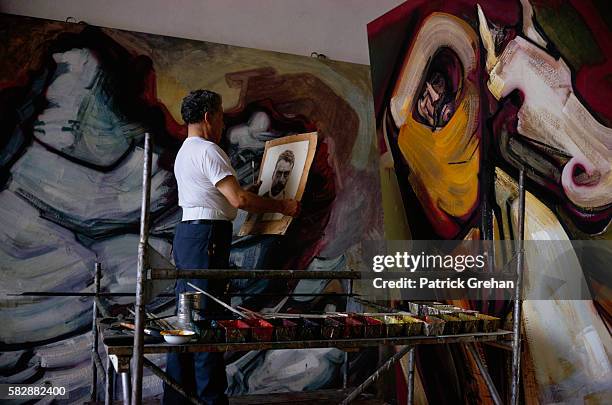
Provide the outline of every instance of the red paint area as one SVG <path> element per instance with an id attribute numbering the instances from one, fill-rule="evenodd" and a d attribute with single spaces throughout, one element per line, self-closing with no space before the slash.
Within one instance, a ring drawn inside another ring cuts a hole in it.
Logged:
<path id="1" fill-rule="evenodd" d="M 405 24 L 414 15 L 418 16 L 417 23 L 422 21 L 429 15 L 434 12 L 443 12 L 457 16 L 467 21 L 477 21 L 476 5 L 480 4 L 489 20 L 505 26 L 511 26 L 516 24 L 520 21 L 521 10 L 519 2 L 504 0 L 488 0 L 484 2 L 475 0 L 456 0 L 452 1 L 438 0 L 411 0 L 404 3 L 380 17 L 374 20 L 367 25 L 368 36 L 384 35 L 385 31 L 391 26 L 395 24 Z"/>
<path id="2" fill-rule="evenodd" d="M 612 104 L 609 99 L 612 92 L 612 33 L 602 18 L 600 11 L 596 9 L 592 3 L 587 1 L 583 1 L 571 0 L 571 4 L 582 17 L 584 22 L 591 31 L 602 53 L 603 61 L 600 65 L 584 66 L 576 73 L 575 83 L 577 91 L 591 108 L 606 119 L 609 127 L 612 123 Z"/>

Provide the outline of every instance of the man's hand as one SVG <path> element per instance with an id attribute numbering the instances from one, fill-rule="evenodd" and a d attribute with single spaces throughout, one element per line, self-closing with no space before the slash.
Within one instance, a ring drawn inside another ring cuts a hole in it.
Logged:
<path id="1" fill-rule="evenodd" d="M 266 197 L 262 197 L 243 189 L 233 175 L 228 175 L 215 185 L 233 207 L 254 213 L 281 213 L 285 215 L 294 217 L 297 216 L 300 210 L 300 205 L 298 201 L 291 199 L 278 200 Z M 256 184 L 258 187 L 260 184 Z"/>
<path id="2" fill-rule="evenodd" d="M 252 184 L 245 188 L 246 191 L 256 194 L 258 194 L 259 190 L 260 186 L 261 188 L 262 181 L 258 181 L 256 184 Z"/>
<path id="3" fill-rule="evenodd" d="M 282 214 L 288 216 L 295 217 L 299 214 L 300 210 L 300 204 L 297 200 L 291 199 L 284 199 L 286 200 L 282 200 L 283 204 L 283 209 Z"/>

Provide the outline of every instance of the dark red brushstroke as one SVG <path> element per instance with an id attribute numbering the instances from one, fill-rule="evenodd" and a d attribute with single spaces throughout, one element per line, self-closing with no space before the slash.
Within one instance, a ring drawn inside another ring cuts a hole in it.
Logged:
<path id="1" fill-rule="evenodd" d="M 571 0 L 570 3 L 582 17 L 585 23 L 591 31 L 595 40 L 601 51 L 603 56 L 604 62 L 600 64 L 591 66 L 585 65 L 576 73 L 575 84 L 578 92 L 587 103 L 590 108 L 602 115 L 608 120 L 607 124 L 612 123 L 612 104 L 609 99 L 612 92 L 612 33 L 602 18 L 600 13 L 590 1 L 583 1 Z"/>
<path id="2" fill-rule="evenodd" d="M 157 95 L 157 80 L 155 72 L 152 68 L 144 77 L 144 90 L 142 94 L 142 99 L 146 104 L 159 109 L 163 115 L 166 130 L 169 135 L 181 141 L 187 137 L 187 126 L 176 121 L 164 103 L 160 101 Z"/>
<path id="3" fill-rule="evenodd" d="M 335 175 L 333 168 L 329 164 L 329 151 L 327 143 L 319 141 L 314 159 L 311 167 L 307 184 L 301 203 L 301 214 L 293 220 L 277 253 L 284 259 L 282 265 L 284 269 L 305 269 L 324 247 L 325 231 L 330 219 L 336 194 Z"/>
<path id="4" fill-rule="evenodd" d="M 240 89 L 241 93 L 235 111 L 241 111 L 249 105 L 265 103 L 271 103 L 281 116 L 301 120 L 305 128 L 317 129 L 318 135 L 318 146 L 302 202 L 303 208 L 302 213 L 289 229 L 284 239 L 288 245 L 283 247 L 282 257 L 293 258 L 279 265 L 287 268 L 300 269 L 306 267 L 318 253 L 336 238 L 347 238 L 346 235 L 334 233 L 335 224 L 329 223 L 332 218 L 331 214 L 334 208 L 337 189 L 335 179 L 349 175 L 351 154 L 359 132 L 359 117 L 347 101 L 338 95 L 318 77 L 308 73 L 290 74 L 278 74 L 273 68 L 259 68 L 225 75 L 229 86 Z M 230 116 L 235 112 L 227 110 L 227 115 Z M 355 191 L 344 191 L 351 194 Z M 377 218 L 374 214 L 369 218 Z"/>
<path id="5" fill-rule="evenodd" d="M 413 13 L 417 12 L 422 16 L 422 20 L 434 12 L 443 12 L 457 16 L 468 21 L 477 21 L 476 5 L 480 4 L 489 20 L 505 26 L 511 26 L 517 24 L 521 17 L 521 10 L 519 1 L 497 0 L 489 0 L 485 1 L 471 0 L 411 0 L 404 3 L 367 24 L 368 37 L 383 34 L 391 25 L 404 23 Z"/>
<path id="6" fill-rule="evenodd" d="M 396 363 L 394 368 L 395 374 L 395 381 L 396 399 L 396 403 L 400 404 L 404 404 L 408 403 L 407 400 L 407 383 L 403 371 L 401 363 Z M 416 375 L 415 378 L 416 381 Z"/>

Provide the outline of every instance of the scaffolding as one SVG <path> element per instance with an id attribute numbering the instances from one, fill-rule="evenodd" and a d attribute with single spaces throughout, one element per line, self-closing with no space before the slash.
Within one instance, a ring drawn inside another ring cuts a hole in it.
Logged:
<path id="1" fill-rule="evenodd" d="M 143 368 L 147 367 L 157 376 L 185 397 L 190 403 L 197 404 L 201 403 L 193 394 L 186 391 L 155 364 L 145 357 L 145 354 L 177 352 L 217 352 L 259 350 L 295 349 L 332 347 L 347 351 L 384 345 L 402 347 L 397 352 L 377 368 L 362 384 L 351 390 L 344 390 L 345 396 L 341 403 L 348 404 L 357 397 L 395 363 L 408 354 L 407 403 L 414 404 L 415 347 L 419 345 L 457 343 L 466 345 L 468 352 L 474 360 L 496 405 L 503 403 L 484 363 L 474 345 L 479 342 L 489 342 L 492 346 L 512 351 L 511 404 L 518 405 L 519 395 L 521 339 L 520 341 L 521 296 L 523 265 L 524 216 L 525 208 L 524 169 L 520 171 L 519 184 L 519 223 L 517 261 L 517 279 L 514 298 L 512 331 L 435 336 L 416 336 L 392 338 L 310 340 L 282 342 L 218 343 L 190 343 L 182 345 L 171 345 L 163 343 L 145 344 L 144 340 L 146 316 L 145 311 L 145 294 L 147 284 L 155 280 L 184 278 L 225 279 L 350 279 L 347 300 L 352 296 L 352 281 L 361 277 L 360 272 L 348 271 L 318 271 L 314 272 L 287 270 L 255 270 L 199 269 L 186 270 L 151 268 L 147 255 L 149 231 L 152 147 L 149 133 L 145 134 L 142 188 L 142 198 L 135 309 L 135 327 L 133 345 L 103 345 L 107 355 L 107 365 L 103 367 L 98 351 L 98 340 L 100 335 L 105 333 L 107 325 L 100 321 L 99 315 L 108 317 L 100 298 L 113 294 L 100 292 L 100 265 L 96 263 L 95 272 L 92 332 L 92 400 L 97 401 L 97 371 L 102 372 L 106 386 L 105 404 L 111 404 L 114 398 L 114 372 L 121 373 L 124 404 L 142 405 Z M 345 354 L 343 386 L 347 385 L 348 362 Z M 512 345 L 508 346 L 499 341 L 512 336 Z M 133 375 L 130 382 L 130 370 Z"/>

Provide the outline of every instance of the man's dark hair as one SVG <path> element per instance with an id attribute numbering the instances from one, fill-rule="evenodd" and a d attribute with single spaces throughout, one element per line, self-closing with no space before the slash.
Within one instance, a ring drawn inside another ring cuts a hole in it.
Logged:
<path id="1" fill-rule="evenodd" d="M 214 92 L 207 90 L 196 90 L 191 92 L 183 99 L 181 107 L 181 113 L 183 121 L 187 124 L 192 124 L 201 122 L 204 118 L 204 114 L 207 112 L 213 112 L 218 111 L 221 107 L 221 96 Z"/>
<path id="2" fill-rule="evenodd" d="M 295 161 L 295 157 L 294 153 L 290 150 L 286 150 L 280 154 L 277 160 L 277 163 L 283 160 L 291 164 L 292 168 L 294 165 Z"/>

